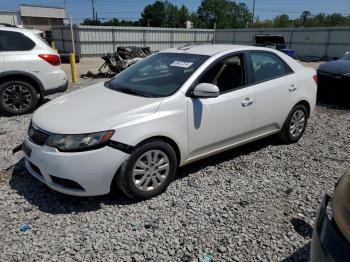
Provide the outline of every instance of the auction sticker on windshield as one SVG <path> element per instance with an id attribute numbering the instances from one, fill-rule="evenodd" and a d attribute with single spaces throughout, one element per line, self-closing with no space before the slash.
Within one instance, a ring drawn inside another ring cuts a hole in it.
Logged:
<path id="1" fill-rule="evenodd" d="M 174 61 L 174 62 L 170 64 L 172 66 L 186 68 L 188 68 L 194 64 L 191 62 L 178 61 Z"/>

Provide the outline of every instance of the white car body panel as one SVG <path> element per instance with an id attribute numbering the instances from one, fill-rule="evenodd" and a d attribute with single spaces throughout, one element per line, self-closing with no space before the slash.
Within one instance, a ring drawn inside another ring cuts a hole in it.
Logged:
<path id="1" fill-rule="evenodd" d="M 54 89 L 65 85 L 68 80 L 66 75 L 64 71 L 58 66 L 54 66 L 37 56 L 40 54 L 59 54 L 45 43 L 43 41 L 38 35 L 41 31 L 33 30 L 29 30 L 20 28 L 6 27 L 0 27 L 0 30 L 20 33 L 24 35 L 30 39 L 35 43 L 35 47 L 31 50 L 25 51 L 6 51 L 0 52 L 3 57 L 4 64 L 3 67 L 3 72 L 10 72 L 14 71 L 28 73 L 33 75 L 41 81 L 44 91 Z"/>
<path id="2" fill-rule="evenodd" d="M 255 86 L 248 86 L 235 91 L 222 94 L 216 98 L 200 99 L 194 99 L 188 98 L 188 123 L 189 151 L 189 157 L 192 158 L 231 144 L 234 138 L 253 130 L 254 122 L 255 105 L 253 102 L 252 106 L 242 106 L 242 102 L 247 98 L 255 100 Z"/>
<path id="3" fill-rule="evenodd" d="M 187 80 L 175 93 L 167 97 L 153 98 L 131 95 L 108 89 L 102 83 L 65 95 L 46 104 L 35 112 L 32 119 L 34 125 L 48 132 L 58 134 L 77 134 L 112 130 L 116 130 L 111 140 L 133 147 L 150 138 L 159 137 L 175 144 L 179 152 L 179 166 L 184 165 L 193 161 L 272 134 L 280 131 L 289 113 L 298 102 L 309 104 L 311 115 L 315 109 L 317 88 L 313 77 L 315 70 L 306 68 L 291 58 L 275 50 L 256 47 L 224 45 L 214 45 L 180 49 L 173 49 L 162 51 L 168 52 L 211 55 Z M 72 179 L 87 188 L 85 192 L 78 192 L 52 184 L 49 178 L 40 180 L 52 188 L 63 193 L 78 195 L 97 195 L 109 192 L 111 182 L 120 165 L 130 156 L 114 148 L 105 147 L 101 149 L 84 152 L 64 153 L 46 146 L 40 147 L 27 141 L 34 154 L 26 159 L 43 169 L 43 174 L 55 174 L 64 178 Z M 221 94 L 214 98 L 193 98 L 186 95 L 197 79 L 214 61 L 228 54 L 251 50 L 269 51 L 276 54 L 286 62 L 294 72 L 290 74 L 263 82 L 249 85 L 236 90 Z M 248 106 L 242 105 L 247 98 L 253 102 Z M 28 171 L 35 176 L 35 172 L 29 166 Z M 97 178 L 93 179 L 93 174 L 98 173 Z M 91 185 L 95 183 L 97 188 Z M 88 174 L 85 178 L 84 172 Z"/>
<path id="4" fill-rule="evenodd" d="M 2 54 L 0 54 L 0 73 L 3 72 L 4 68 L 4 58 Z"/>
<path id="5" fill-rule="evenodd" d="M 109 130 L 114 126 L 133 119 L 142 117 L 142 116 L 156 112 L 163 98 L 153 98 L 145 99 L 142 97 L 130 95 L 114 91 L 103 86 L 103 83 L 99 83 L 53 100 L 40 107 L 33 116 L 33 122 L 38 126 L 46 131 L 59 134 L 74 134 L 89 133 Z M 79 118 L 79 124 L 75 121 Z"/>
<path id="6" fill-rule="evenodd" d="M 121 164 L 127 159 L 128 155 L 120 151 L 107 147 L 98 150 L 82 152 L 78 154 L 74 153 L 64 153 L 60 152 L 56 149 L 48 147 L 43 147 L 36 145 L 28 140 L 26 140 L 27 145 L 33 150 L 29 159 L 26 155 L 25 158 L 26 169 L 35 177 L 55 190 L 63 193 L 67 193 L 67 190 L 63 187 L 53 182 L 50 176 L 51 175 L 66 179 L 73 179 L 79 181 L 80 185 L 84 187 L 85 191 L 74 189 L 69 189 L 69 194 L 79 196 L 100 195 L 107 194 L 110 190 L 110 186 L 116 171 Z M 40 167 L 41 175 L 40 175 L 29 165 L 29 161 L 35 165 Z M 93 163 L 91 160 L 93 158 Z"/>

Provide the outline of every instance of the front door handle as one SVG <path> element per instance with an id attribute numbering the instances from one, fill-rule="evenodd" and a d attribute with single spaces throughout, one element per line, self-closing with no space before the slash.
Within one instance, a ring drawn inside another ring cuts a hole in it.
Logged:
<path id="1" fill-rule="evenodd" d="M 290 92 L 293 92 L 297 90 L 297 87 L 293 84 L 292 84 L 289 89 Z"/>
<path id="2" fill-rule="evenodd" d="M 241 103 L 243 107 L 246 107 L 252 104 L 253 104 L 254 100 L 254 99 L 248 97 L 244 99 Z"/>

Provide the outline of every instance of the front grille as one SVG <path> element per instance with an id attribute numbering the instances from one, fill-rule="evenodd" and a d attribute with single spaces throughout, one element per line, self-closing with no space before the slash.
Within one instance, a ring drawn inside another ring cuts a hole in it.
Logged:
<path id="1" fill-rule="evenodd" d="M 32 142 L 33 142 L 38 145 L 44 145 L 49 137 L 50 135 L 40 130 L 36 129 L 35 129 L 31 124 L 28 133 L 28 135 Z"/>

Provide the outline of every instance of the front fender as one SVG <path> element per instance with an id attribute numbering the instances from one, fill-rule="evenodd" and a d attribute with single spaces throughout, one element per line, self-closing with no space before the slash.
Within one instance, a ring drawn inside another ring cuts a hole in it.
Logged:
<path id="1" fill-rule="evenodd" d="M 143 141 L 150 138 L 159 136 L 168 138 L 174 141 L 177 145 L 181 155 L 180 166 L 187 159 L 188 153 L 188 140 L 187 117 L 187 104 L 185 99 L 179 98 L 180 103 L 177 103 L 173 98 L 163 102 L 157 112 L 128 121 L 112 127 L 115 131 L 115 133 L 111 140 L 120 142 L 130 146 L 136 146 Z"/>

